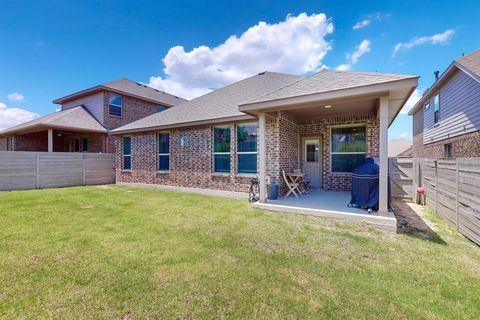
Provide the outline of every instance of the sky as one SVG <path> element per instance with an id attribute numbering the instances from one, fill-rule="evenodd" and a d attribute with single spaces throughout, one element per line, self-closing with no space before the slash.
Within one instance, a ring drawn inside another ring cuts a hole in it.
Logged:
<path id="1" fill-rule="evenodd" d="M 389 139 L 412 139 L 411 118 L 406 113 L 433 82 L 435 70 L 444 71 L 453 60 L 480 47 L 480 1 L 312 1 L 190 1 L 8 1 L 0 0 L 0 129 L 8 127 L 55 111 L 59 107 L 51 103 L 54 99 L 98 84 L 125 77 L 189 99 L 266 70 L 302 75 L 309 75 L 323 68 L 359 71 L 372 71 L 420 75 L 418 88 L 389 130 Z"/>

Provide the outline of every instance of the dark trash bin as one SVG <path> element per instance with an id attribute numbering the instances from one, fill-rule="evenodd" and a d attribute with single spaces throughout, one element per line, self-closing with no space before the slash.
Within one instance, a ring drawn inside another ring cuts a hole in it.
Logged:
<path id="1" fill-rule="evenodd" d="M 278 199 L 278 194 L 279 186 L 278 182 L 274 181 L 273 181 L 267 185 L 267 198 L 270 200 L 274 200 Z"/>

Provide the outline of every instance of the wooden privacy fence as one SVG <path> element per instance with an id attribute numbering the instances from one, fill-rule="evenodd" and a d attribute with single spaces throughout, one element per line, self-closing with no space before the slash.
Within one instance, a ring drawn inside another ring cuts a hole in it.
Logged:
<path id="1" fill-rule="evenodd" d="M 426 191 L 426 203 L 428 207 L 442 216 L 455 225 L 458 231 L 463 234 L 476 243 L 480 245 L 480 158 L 459 158 L 455 159 L 414 159 L 414 167 L 415 177 L 414 186 L 423 185 Z"/>
<path id="2" fill-rule="evenodd" d="M 389 158 L 389 170 L 391 185 L 391 189 L 392 197 L 408 199 L 414 199 L 415 195 L 415 191 L 413 183 L 414 176 L 413 165 L 414 160 L 410 157 L 398 157 L 396 158 Z"/>
<path id="3" fill-rule="evenodd" d="M 10 190 L 59 187 L 84 185 L 105 184 L 113 183 L 115 180 L 115 173 L 114 166 L 115 154 L 71 153 L 24 152 L 0 151 L 0 190 Z"/>

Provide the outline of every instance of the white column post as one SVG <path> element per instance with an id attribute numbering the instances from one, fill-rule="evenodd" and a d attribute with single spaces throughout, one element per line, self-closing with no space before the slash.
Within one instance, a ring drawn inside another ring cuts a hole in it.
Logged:
<path id="1" fill-rule="evenodd" d="M 53 129 L 48 129 L 48 152 L 53 152 Z"/>
<path id="2" fill-rule="evenodd" d="M 379 151 L 379 163 L 380 161 L 379 169 L 380 173 L 379 182 L 379 215 L 386 215 L 388 211 L 388 112 L 389 104 L 388 97 L 381 97 L 380 100 L 379 112 L 380 124 L 379 138 L 380 142 Z"/>
<path id="3" fill-rule="evenodd" d="M 262 203 L 266 202 L 267 195 L 266 188 L 266 136 L 265 138 L 266 130 L 266 125 L 265 112 L 261 112 L 258 114 L 259 122 L 259 162 L 260 166 L 259 171 L 259 177 L 260 197 L 259 201 Z"/>

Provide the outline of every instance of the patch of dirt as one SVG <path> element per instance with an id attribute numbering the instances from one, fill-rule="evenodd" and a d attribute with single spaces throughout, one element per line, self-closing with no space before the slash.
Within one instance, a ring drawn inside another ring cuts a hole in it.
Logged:
<path id="1" fill-rule="evenodd" d="M 435 232 L 423 219 L 417 210 L 420 210 L 420 207 L 415 204 L 403 200 L 395 199 L 393 201 L 393 206 L 395 209 L 395 215 L 397 219 L 397 229 L 398 233 L 409 234 L 423 239 L 432 240 L 438 240 L 439 236 Z"/>

